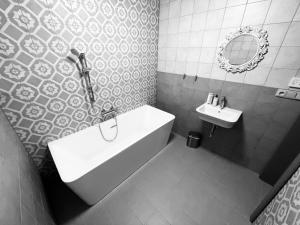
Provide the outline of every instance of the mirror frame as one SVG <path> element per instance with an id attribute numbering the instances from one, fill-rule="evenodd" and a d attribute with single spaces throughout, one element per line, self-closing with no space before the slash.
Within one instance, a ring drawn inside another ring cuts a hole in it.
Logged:
<path id="1" fill-rule="evenodd" d="M 253 28 L 249 26 L 245 26 L 247 27 L 242 27 L 236 32 L 227 34 L 222 44 L 218 47 L 217 52 L 217 60 L 219 64 L 220 68 L 224 69 L 229 72 L 235 73 L 239 72 L 240 73 L 254 69 L 263 58 L 264 60 L 264 55 L 268 52 L 268 48 L 269 44 L 267 39 L 268 35 L 266 31 L 260 28 Z M 224 54 L 226 46 L 234 39 L 243 35 L 250 35 L 254 37 L 256 39 L 257 43 L 257 51 L 253 58 L 247 62 L 243 64 L 239 65 L 234 65 L 229 63 L 229 59 L 225 58 Z"/>

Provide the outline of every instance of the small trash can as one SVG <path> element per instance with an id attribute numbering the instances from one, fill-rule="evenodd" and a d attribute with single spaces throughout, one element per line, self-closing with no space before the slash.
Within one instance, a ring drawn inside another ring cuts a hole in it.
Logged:
<path id="1" fill-rule="evenodd" d="M 201 133 L 193 131 L 190 131 L 188 134 L 187 141 L 186 145 L 189 147 L 194 148 L 196 148 L 200 146 L 201 142 Z"/>

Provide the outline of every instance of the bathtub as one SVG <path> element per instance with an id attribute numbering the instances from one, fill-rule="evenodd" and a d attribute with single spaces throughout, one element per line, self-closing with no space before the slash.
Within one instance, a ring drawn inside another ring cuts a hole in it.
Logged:
<path id="1" fill-rule="evenodd" d="M 148 105 L 144 105 L 136 109 L 117 116 L 119 130 L 117 138 L 112 142 L 108 142 L 104 141 L 99 131 L 98 124 L 57 140 L 48 143 L 50 151 L 62 181 L 78 195 L 83 200 L 89 205 L 93 205 L 102 199 L 140 167 L 154 156 L 166 146 L 173 124 L 175 116 L 155 108 Z M 106 138 L 110 138 L 115 133 L 115 128 L 111 128 L 112 120 L 100 123 L 103 133 Z"/>

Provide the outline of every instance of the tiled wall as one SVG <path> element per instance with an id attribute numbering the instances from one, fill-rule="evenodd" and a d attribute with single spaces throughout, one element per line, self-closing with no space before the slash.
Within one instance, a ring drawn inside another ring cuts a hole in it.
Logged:
<path id="1" fill-rule="evenodd" d="M 280 191 L 256 220 L 253 224 L 256 225 L 274 225 L 272 224 L 281 225 L 285 224 L 290 225 L 298 225 L 300 222 L 300 205 L 299 201 L 300 191 L 300 167 L 287 183 Z"/>
<path id="2" fill-rule="evenodd" d="M 173 130 L 183 136 L 187 136 L 188 131 L 194 130 L 201 132 L 203 136 L 202 147 L 259 173 L 262 172 L 265 167 L 274 154 L 288 136 L 291 128 L 300 117 L 300 101 L 291 100 L 275 97 L 276 88 L 230 82 L 224 82 L 219 80 L 203 78 L 199 78 L 195 81 L 194 77 L 188 75 L 184 80 L 182 75 L 158 72 L 157 91 L 157 107 L 173 114 L 176 116 L 175 122 Z M 235 126 L 229 129 L 218 127 L 215 132 L 212 138 L 208 137 L 211 125 L 200 120 L 195 110 L 197 107 L 205 102 L 209 92 L 214 92 L 227 97 L 227 106 L 244 111 L 243 115 Z M 295 145 L 285 150 L 285 155 L 291 154 L 299 149 L 299 146 Z M 295 134 L 290 137 L 297 138 Z M 298 143 L 295 139 L 293 142 Z"/>
<path id="3" fill-rule="evenodd" d="M 123 112 L 147 103 L 154 104 L 155 100 L 156 71 L 157 66 L 158 15 L 159 9 L 158 0 L 105 0 L 101 1 L 91 0 L 0 0 L 0 90 L 1 96 L 0 105 L 35 162 L 40 168 L 47 151 L 47 142 L 80 130 L 89 126 L 93 123 L 102 107 L 109 107 L 111 103 Z M 84 83 L 80 77 L 75 65 L 66 59 L 72 47 L 82 52 L 86 52 L 89 65 L 93 69 L 90 73 L 96 98 L 94 109 L 91 108 L 83 87 Z"/>
<path id="4" fill-rule="evenodd" d="M 273 87 L 286 88 L 290 78 L 294 76 L 300 76 L 300 17 L 299 0 L 162 0 L 160 7 L 159 36 L 158 67 L 158 71 L 179 74 L 185 73 L 192 76 L 197 75 L 206 78 Z M 263 60 L 256 69 L 240 74 L 227 73 L 219 68 L 215 60 L 216 48 L 223 41 L 226 34 L 236 31 L 241 26 L 245 26 L 250 25 L 256 27 L 261 27 L 268 31 L 269 37 L 268 38 L 270 46 L 269 51 Z"/>
<path id="5" fill-rule="evenodd" d="M 21 143 L 17 135 L 9 123 L 1 109 L 0 110 L 0 185 L 0 194 L 1 198 L 0 205 L 0 225 L 33 225 L 37 224 L 46 225 L 55 225 L 50 215 L 40 178 L 36 170 L 24 149 L 24 147 Z"/>

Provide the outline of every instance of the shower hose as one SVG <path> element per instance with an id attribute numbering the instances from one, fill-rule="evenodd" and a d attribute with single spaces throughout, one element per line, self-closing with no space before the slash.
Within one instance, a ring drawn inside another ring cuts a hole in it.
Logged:
<path id="1" fill-rule="evenodd" d="M 101 126 L 101 121 L 98 125 L 98 127 L 101 135 L 103 139 L 107 142 L 112 142 L 117 138 L 118 134 L 118 121 L 116 115 L 114 114 L 113 118 L 115 121 L 115 125 L 113 125 L 109 128 L 114 128 L 115 126 L 116 131 L 114 137 L 111 139 L 106 138 L 103 133 Z"/>

